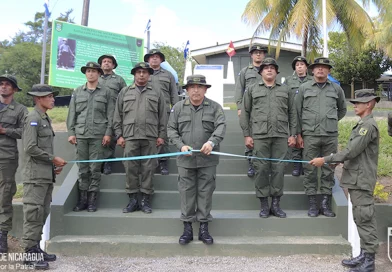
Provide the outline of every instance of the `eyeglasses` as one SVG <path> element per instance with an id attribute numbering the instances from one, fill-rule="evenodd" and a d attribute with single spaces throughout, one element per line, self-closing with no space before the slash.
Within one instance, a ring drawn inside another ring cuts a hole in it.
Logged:
<path id="1" fill-rule="evenodd" d="M 259 55 L 263 55 L 264 53 L 264 51 L 255 50 L 255 52 L 254 50 L 252 54 Z"/>

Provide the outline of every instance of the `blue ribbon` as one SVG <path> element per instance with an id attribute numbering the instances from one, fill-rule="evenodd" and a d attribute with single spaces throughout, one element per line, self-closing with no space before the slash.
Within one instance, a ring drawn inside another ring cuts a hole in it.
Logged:
<path id="1" fill-rule="evenodd" d="M 140 156 L 129 157 L 115 158 L 102 159 L 94 160 L 76 160 L 68 161 L 68 163 L 82 163 L 105 162 L 128 161 L 138 160 L 151 159 L 166 157 L 171 157 L 183 155 L 191 155 L 193 151 L 194 152 L 202 152 L 199 150 L 190 150 L 192 151 L 180 152 L 175 152 L 171 153 L 159 154 Z M 271 161 L 285 162 L 294 163 L 307 163 L 310 161 L 300 160 L 287 160 L 268 158 L 263 158 L 252 156 L 237 155 L 235 154 L 212 151 L 211 154 L 214 155 L 234 157 L 250 159 L 264 160 Z"/>

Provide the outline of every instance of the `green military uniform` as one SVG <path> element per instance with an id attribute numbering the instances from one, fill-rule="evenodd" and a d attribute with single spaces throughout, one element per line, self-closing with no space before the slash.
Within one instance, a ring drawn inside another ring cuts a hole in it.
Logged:
<path id="1" fill-rule="evenodd" d="M 23 235 L 22 239 L 25 248 L 30 248 L 38 244 L 41 239 L 43 225 L 45 224 L 46 219 L 50 212 L 50 206 L 53 188 L 53 184 L 55 180 L 53 161 L 54 157 L 53 153 L 54 149 L 53 144 L 54 132 L 51 125 L 51 121 L 48 115 L 36 107 L 27 116 L 24 123 L 23 134 L 24 159 L 25 158 L 23 173 L 24 186 L 23 207 L 24 216 Z"/>
<path id="2" fill-rule="evenodd" d="M 93 160 L 104 159 L 107 148 L 102 146 L 102 140 L 104 136 L 112 136 L 112 124 L 115 101 L 112 91 L 98 83 L 98 85 L 94 91 L 87 88 L 87 84 L 82 85 L 74 90 L 69 106 L 69 110 L 67 120 L 68 136 L 76 136 L 77 140 L 76 148 L 77 150 L 77 160 Z M 79 191 L 99 192 L 101 176 L 101 163 L 94 162 L 92 163 L 79 163 Z"/>
<path id="3" fill-rule="evenodd" d="M 388 135 L 391 136 L 392 136 L 392 112 L 388 113 Z"/>
<path id="4" fill-rule="evenodd" d="M 252 137 L 254 141 L 254 146 L 253 155 L 258 157 L 265 158 L 284 159 L 287 152 L 287 143 L 288 135 L 296 135 L 296 118 L 295 109 L 293 105 L 294 97 L 294 93 L 289 90 L 287 86 L 276 83 L 271 87 L 266 86 L 263 80 L 261 82 L 252 86 L 245 92 L 242 106 L 243 108 L 240 117 L 240 124 L 243 131 L 244 137 Z M 273 162 L 265 160 L 253 160 L 256 171 L 255 179 L 256 197 L 261 198 L 272 196 L 279 196 L 283 195 L 284 170 L 285 165 L 282 161 Z M 267 63 L 267 58 L 263 63 Z M 270 176 L 271 171 L 271 180 Z"/>
<path id="5" fill-rule="evenodd" d="M 123 89 L 119 94 L 116 105 L 113 122 L 113 126 L 116 138 L 123 137 L 125 141 L 124 157 L 141 156 L 154 154 L 157 152 L 156 145 L 157 138 L 166 139 L 166 131 L 167 117 L 165 101 L 163 93 L 155 89 L 150 83 L 143 87 L 139 87 L 134 84 Z M 128 161 L 124 161 L 126 173 L 126 193 L 133 194 L 140 191 L 145 194 L 150 195 L 154 193 L 153 182 L 153 176 L 156 163 L 156 159 L 146 159 L 148 160 Z M 139 182 L 139 175 L 140 173 L 141 182 Z"/>
<path id="6" fill-rule="evenodd" d="M 284 84 L 288 86 L 291 91 L 292 92 L 296 95 L 298 92 L 299 87 L 304 83 L 312 80 L 314 78 L 308 74 L 307 73 L 305 77 L 300 77 L 299 78 L 297 74 L 293 74 L 295 75 L 290 76 L 285 80 Z M 295 147 L 291 148 L 289 148 L 289 152 L 291 150 L 291 156 L 289 156 L 290 159 L 295 160 L 302 160 L 302 149 L 301 149 Z"/>
<path id="7" fill-rule="evenodd" d="M 252 85 L 261 81 L 262 79 L 260 74 L 259 73 L 259 68 L 261 67 L 257 67 L 253 65 L 249 65 L 249 66 L 243 68 L 238 75 L 237 80 L 235 86 L 235 100 L 237 105 L 237 109 L 239 110 L 241 109 L 243 97 L 246 89 Z"/>
<path id="8" fill-rule="evenodd" d="M 18 103 L 13 99 L 9 105 L 0 103 L 0 127 L 5 128 L 5 134 L 0 134 L 0 231 L 9 232 L 12 228 L 12 220 L 13 214 L 12 199 L 16 192 L 15 174 L 18 167 L 18 157 L 17 139 L 21 139 L 24 119 L 28 112 L 26 107 Z M 16 80 L 13 76 L 7 75 L 0 76 L 0 81 L 6 80 L 12 82 L 19 91 L 21 90 L 17 85 Z"/>
<path id="9" fill-rule="evenodd" d="M 203 102 L 197 109 L 191 104 L 189 99 L 184 100 L 176 104 L 171 111 L 168 126 L 168 136 L 173 144 L 179 151 L 184 145 L 188 145 L 196 150 L 200 150 L 205 142 L 211 141 L 214 144 L 213 151 L 219 151 L 219 144 L 223 140 L 226 129 L 226 122 L 224 113 L 222 107 L 217 103 L 205 97 Z M 199 152 L 195 153 L 190 156 L 181 156 L 177 157 L 177 163 L 179 174 L 178 186 L 181 199 L 181 220 L 188 222 L 198 221 L 201 222 L 207 222 L 212 220 L 211 212 L 212 199 L 212 195 L 215 189 L 216 167 L 219 162 L 219 156 L 215 155 L 206 155 Z"/>

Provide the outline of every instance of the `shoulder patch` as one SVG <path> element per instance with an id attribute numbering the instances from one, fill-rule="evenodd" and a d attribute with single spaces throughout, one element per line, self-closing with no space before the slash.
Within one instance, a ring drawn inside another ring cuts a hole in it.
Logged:
<path id="1" fill-rule="evenodd" d="M 296 91 L 296 94 L 300 93 L 299 92 L 298 88 Z"/>
<path id="2" fill-rule="evenodd" d="M 31 121 L 30 124 L 32 126 L 36 126 L 39 124 L 37 122 L 33 121 Z"/>
<path id="3" fill-rule="evenodd" d="M 174 108 L 173 107 L 170 111 L 170 112 L 174 112 Z"/>
<path id="4" fill-rule="evenodd" d="M 359 130 L 359 134 L 362 136 L 365 136 L 367 134 L 368 130 L 364 128 L 362 128 Z"/>

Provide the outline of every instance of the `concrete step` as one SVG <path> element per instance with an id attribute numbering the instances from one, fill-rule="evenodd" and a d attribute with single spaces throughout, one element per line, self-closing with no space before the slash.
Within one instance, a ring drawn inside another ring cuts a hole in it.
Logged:
<path id="1" fill-rule="evenodd" d="M 248 170 L 248 163 L 246 159 L 230 158 L 224 157 L 220 159 L 218 167 L 217 165 L 217 174 L 242 174 L 240 173 L 246 174 Z M 178 169 L 176 163 L 176 158 L 172 158 L 168 160 L 168 169 L 170 174 L 178 173 Z M 124 167 L 122 162 L 114 162 L 112 168 L 113 173 L 125 173 Z M 293 166 L 292 163 L 286 164 L 285 173 L 287 174 L 291 174 Z M 157 167 L 157 173 L 159 170 Z"/>
<path id="2" fill-rule="evenodd" d="M 316 218 L 311 218 L 307 216 L 307 210 L 287 210 L 287 218 L 270 217 L 266 219 L 259 217 L 259 210 L 254 209 L 245 211 L 237 210 L 212 210 L 213 221 L 209 225 L 209 229 L 212 235 L 236 237 L 241 236 L 261 236 L 265 237 L 276 236 L 324 236 L 329 235 L 334 236 L 342 234 L 337 226 L 338 217 L 330 218 L 323 216 Z M 151 214 L 145 214 L 141 211 L 137 211 L 132 213 L 122 213 L 122 209 L 111 209 L 105 208 L 93 213 L 84 211 L 82 212 L 70 212 L 65 215 L 64 220 L 64 227 L 66 235 L 142 235 L 165 236 L 179 236 L 183 230 L 183 225 L 179 218 L 181 213 L 179 210 L 170 210 L 154 209 Z M 193 223 L 194 234 L 197 235 L 199 228 L 199 223 Z"/>
<path id="3" fill-rule="evenodd" d="M 227 191 L 250 191 L 254 190 L 254 180 L 248 177 L 244 174 L 234 174 L 228 175 L 222 174 L 218 174 L 216 181 L 216 190 Z M 154 174 L 154 184 L 155 190 L 169 190 L 174 191 L 178 190 L 178 174 L 172 174 L 164 176 L 160 174 Z M 101 189 L 124 189 L 126 180 L 125 174 L 121 173 L 114 173 L 107 176 L 103 174 L 101 181 Z M 290 174 L 286 174 L 285 177 L 284 189 L 288 191 L 304 191 L 303 182 L 303 176 L 298 177 L 294 177 Z"/>
<path id="4" fill-rule="evenodd" d="M 178 241 L 179 235 L 175 236 L 123 236 L 56 236 L 47 242 L 47 251 L 61 255 L 72 256 L 91 256 L 136 257 L 150 257 L 195 256 L 240 256 L 255 257 L 285 255 L 302 254 L 349 254 L 351 248 L 349 244 L 346 240 L 339 236 L 307 237 L 226 237 L 214 236 L 214 244 L 208 246 L 199 241 L 194 236 L 194 241 L 185 246 L 178 245 Z"/>
<path id="5" fill-rule="evenodd" d="M 254 191 L 215 191 L 213 195 L 212 206 L 213 209 L 231 210 L 247 210 L 258 209 L 260 202 L 256 196 Z M 117 208 L 121 209 L 126 206 L 129 200 L 128 196 L 123 189 L 102 189 L 99 194 L 98 199 L 98 208 Z M 178 191 L 160 191 L 156 190 L 151 200 L 151 205 L 153 209 L 179 209 L 180 205 L 180 196 Z M 304 192 L 298 191 L 285 191 L 285 195 L 281 199 L 281 209 L 302 210 L 308 209 L 308 199 Z"/>

